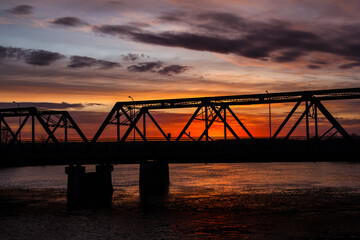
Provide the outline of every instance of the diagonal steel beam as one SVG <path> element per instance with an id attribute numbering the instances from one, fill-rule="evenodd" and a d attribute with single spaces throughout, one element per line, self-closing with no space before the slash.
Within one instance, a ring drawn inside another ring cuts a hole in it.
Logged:
<path id="1" fill-rule="evenodd" d="M 286 140 L 290 137 L 293 132 L 297 127 L 302 120 L 305 116 L 313 104 L 313 100 L 310 104 L 308 104 L 305 110 L 294 125 L 287 135 L 286 134 L 285 140 Z"/>
<path id="2" fill-rule="evenodd" d="M 16 141 L 20 142 L 18 140 L 14 140 L 18 138 L 17 137 L 26 123 L 30 116 L 31 115 L 27 115 L 23 121 L 22 122 L 19 128 L 14 135 L 14 137 L 9 143 L 8 148 Z"/>
<path id="3" fill-rule="evenodd" d="M 349 134 L 346 131 L 337 121 L 331 114 L 323 105 L 320 101 L 315 101 L 315 104 L 322 113 L 328 120 L 336 129 L 343 137 L 346 141 L 350 142 L 354 141 L 353 140 Z"/>
<path id="4" fill-rule="evenodd" d="M 208 124 L 206 128 L 202 133 L 198 139 L 197 140 L 197 141 L 201 141 L 201 140 L 208 131 L 212 125 L 216 120 L 217 118 L 217 114 L 215 113 L 212 119 Z M 223 108 L 220 108 L 220 112 L 222 109 Z"/>
<path id="5" fill-rule="evenodd" d="M 88 143 L 89 142 L 85 135 L 83 133 L 74 120 L 68 112 L 64 112 L 63 114 L 65 115 L 65 119 L 66 119 L 70 122 L 72 126 L 85 143 Z"/>
<path id="6" fill-rule="evenodd" d="M 63 118 L 63 117 L 62 115 L 59 119 L 59 120 L 54 127 L 52 131 L 52 134 L 55 134 L 55 132 L 60 125 L 61 122 Z M 46 145 L 49 141 L 50 139 L 50 137 L 49 135 L 45 142 Z"/>
<path id="7" fill-rule="evenodd" d="M 288 121 L 292 116 L 297 109 L 301 103 L 301 101 L 298 101 L 292 109 L 285 119 L 279 127 L 275 133 L 272 137 L 271 139 L 275 139 L 281 131 Z"/>
<path id="8" fill-rule="evenodd" d="M 325 135 L 326 137 L 326 133 L 327 135 L 331 130 L 335 128 L 333 125 L 332 127 L 323 134 L 321 135 L 319 139 L 322 139 Z"/>
<path id="9" fill-rule="evenodd" d="M 231 127 L 224 119 L 221 115 L 219 111 L 213 106 L 211 106 L 213 110 L 214 110 L 216 114 L 226 126 L 233 135 L 237 140 L 240 140 L 239 136 L 236 133 Z"/>
<path id="10" fill-rule="evenodd" d="M 94 136 L 91 141 L 91 143 L 95 143 L 98 139 L 106 127 L 109 123 L 115 113 L 119 108 L 119 104 L 117 103 L 116 103 L 100 127 Z"/>
<path id="11" fill-rule="evenodd" d="M 18 142 L 20 141 L 16 138 L 14 133 L 10 127 L 7 123 L 4 118 L 0 118 L 0 120 L 4 123 L 5 127 L 9 132 L 12 137 L 12 139 L 16 139 L 14 140 Z"/>
<path id="12" fill-rule="evenodd" d="M 160 126 L 153 117 L 147 109 L 145 113 L 146 114 L 147 112 L 147 114 L 159 130 L 168 142 L 169 141 L 171 140 L 167 137 L 167 136 L 165 132 L 164 132 Z"/>
<path id="13" fill-rule="evenodd" d="M 122 106 L 121 108 L 121 110 L 129 121 L 130 121 L 130 125 L 126 132 L 125 133 L 121 140 L 121 142 L 124 142 L 133 129 L 135 128 L 135 129 L 142 138 L 145 142 L 146 140 L 146 138 L 145 137 L 136 125 L 137 123 L 140 119 L 144 113 L 142 109 L 140 109 L 140 111 L 134 120 L 131 119 L 131 118 L 126 112 Z"/>
<path id="14" fill-rule="evenodd" d="M 41 116 L 38 113 L 35 115 L 39 122 L 42 126 L 43 128 L 50 137 L 53 142 L 53 143 L 57 144 L 59 143 L 55 136 L 51 131 L 48 126 L 44 121 Z"/>
<path id="15" fill-rule="evenodd" d="M 226 106 L 226 110 L 227 108 L 228 110 L 234 118 L 243 129 L 251 139 L 255 139 L 254 138 L 252 135 L 245 126 L 236 115 L 230 108 L 227 104 Z"/>
<path id="16" fill-rule="evenodd" d="M 186 125 L 179 135 L 176 140 L 178 142 L 181 138 L 190 125 L 197 115 L 200 110 L 201 110 L 202 106 L 199 106 L 194 113 L 187 123 Z"/>

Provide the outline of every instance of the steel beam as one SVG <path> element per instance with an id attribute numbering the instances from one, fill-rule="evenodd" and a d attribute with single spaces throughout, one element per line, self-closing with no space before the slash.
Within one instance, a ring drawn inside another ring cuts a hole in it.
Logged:
<path id="1" fill-rule="evenodd" d="M 197 115 L 200 110 L 201 110 L 202 106 L 199 106 L 195 111 L 194 113 L 189 120 L 179 135 L 176 140 L 176 141 L 180 141 L 181 138 L 190 125 Z"/>
<path id="2" fill-rule="evenodd" d="M 255 139 L 254 138 L 252 135 L 245 126 L 236 115 L 231 109 L 229 106 L 226 106 L 226 108 L 234 118 L 237 122 L 243 129 L 251 139 Z"/>
<path id="3" fill-rule="evenodd" d="M 64 123 L 64 137 L 65 145 L 67 148 L 68 138 L 68 121 L 67 117 L 64 117 L 63 121 Z"/>
<path id="4" fill-rule="evenodd" d="M 313 102 L 311 102 L 310 105 L 306 106 L 306 109 L 305 110 L 294 125 L 286 136 L 285 138 L 286 140 L 290 137 L 293 132 L 297 127 L 298 125 L 302 120 L 303 119 L 310 108 L 312 106 Z"/>
<path id="5" fill-rule="evenodd" d="M 336 128 L 333 126 L 332 127 L 325 132 L 325 133 L 320 136 L 320 140 L 321 139 L 327 135 L 327 133 L 329 133 L 332 129 Z"/>
<path id="6" fill-rule="evenodd" d="M 227 130 L 226 125 L 224 122 L 224 140 L 227 141 Z M 226 116 L 227 118 L 226 113 L 226 108 L 223 108 L 224 120 L 226 122 L 227 121 Z"/>
<path id="7" fill-rule="evenodd" d="M 125 133 L 121 140 L 121 142 L 124 142 L 134 128 L 135 128 L 136 132 L 137 131 L 144 141 L 146 141 L 146 139 L 142 133 L 138 128 L 136 125 L 139 120 L 144 113 L 140 108 L 140 112 L 137 115 L 135 119 L 133 121 L 131 118 L 126 112 L 123 108 L 122 106 L 121 109 L 123 113 L 127 118 L 130 122 L 130 126 L 129 127 Z"/>
<path id="8" fill-rule="evenodd" d="M 32 128 L 31 126 L 32 130 L 32 135 L 31 133 L 32 137 L 32 144 L 34 147 L 35 141 L 35 118 L 33 114 L 32 114 L 31 118 L 32 116 L 32 122 L 31 120 Z"/>
<path id="9" fill-rule="evenodd" d="M 37 114 L 35 115 L 37 119 L 47 133 L 50 137 L 54 144 L 55 143 L 57 146 L 58 142 L 58 141 L 54 135 L 49 128 L 47 124 L 48 123 L 45 123 L 43 119 Z"/>
<path id="10" fill-rule="evenodd" d="M 116 118 L 117 130 L 116 134 L 117 132 L 117 142 L 120 142 L 120 116 L 119 109 L 117 109 L 116 112 Z"/>
<path id="11" fill-rule="evenodd" d="M 290 112 L 282 123 L 279 127 L 275 133 L 272 137 L 272 139 L 275 139 L 283 128 L 294 113 L 297 109 L 298 107 L 301 103 L 301 101 L 298 101 Z"/>
<path id="12" fill-rule="evenodd" d="M 207 126 L 200 136 L 197 140 L 197 141 L 201 141 L 201 140 L 206 133 L 207 131 L 208 133 L 208 131 L 212 125 L 216 120 L 218 116 L 217 116 L 216 112 L 215 115 L 207 125 Z M 225 123 L 224 125 L 226 126 Z M 221 112 L 221 109 L 220 110 Z"/>
<path id="13" fill-rule="evenodd" d="M 219 111 L 213 106 L 211 106 L 215 112 L 218 117 L 219 117 L 222 122 L 223 120 L 223 122 L 229 130 L 237 140 L 240 140 L 239 136 L 236 133 L 231 127 L 224 119 L 221 115 Z"/>
<path id="14" fill-rule="evenodd" d="M 205 105 L 205 131 L 206 141 L 207 143 L 209 139 L 208 130 L 208 107 L 209 106 Z"/>
<path id="15" fill-rule="evenodd" d="M 98 139 L 106 127 L 109 123 L 114 114 L 119 108 L 120 107 L 118 103 L 117 102 L 109 113 L 104 121 L 94 136 L 91 141 L 91 143 L 95 143 Z"/>
<path id="16" fill-rule="evenodd" d="M 309 125 L 309 110 L 310 110 L 308 101 L 306 99 L 305 103 L 306 109 L 309 109 L 307 110 L 306 111 L 306 138 L 308 142 L 310 140 Z"/>
<path id="17" fill-rule="evenodd" d="M 350 142 L 354 141 L 353 140 L 349 134 L 346 131 L 337 121 L 323 105 L 320 101 L 315 101 L 316 106 L 317 106 L 322 113 L 336 129 L 343 137 L 346 141 Z"/>
<path id="18" fill-rule="evenodd" d="M 63 120 L 63 116 L 61 116 L 56 124 L 53 128 L 51 132 L 52 132 L 53 135 L 55 135 L 55 132 L 60 125 L 62 120 Z M 50 139 L 50 135 L 49 135 L 45 142 L 46 145 L 48 143 Z"/>
<path id="19" fill-rule="evenodd" d="M 14 140 L 18 138 L 17 137 L 26 123 L 30 116 L 28 116 L 30 115 L 26 116 L 24 120 L 22 122 L 20 126 L 14 135 L 12 140 L 9 142 L 8 147 L 9 148 L 15 141 L 19 142 L 18 140 Z"/>
<path id="20" fill-rule="evenodd" d="M 83 133 L 74 120 L 68 112 L 64 112 L 65 118 L 69 121 L 71 125 L 75 130 L 77 133 L 85 143 L 88 143 L 89 142 L 85 135 Z"/>
<path id="21" fill-rule="evenodd" d="M 165 138 L 167 141 L 171 141 L 170 140 L 167 136 L 165 132 L 164 132 L 160 126 L 153 117 L 147 109 L 146 112 L 146 113 L 150 118 L 161 133 Z M 144 115 L 145 117 L 145 114 Z"/>
<path id="22" fill-rule="evenodd" d="M 12 139 L 16 139 L 14 140 L 19 143 L 19 140 L 16 138 L 14 133 L 10 127 L 7 123 L 4 118 L 0 118 L 0 120 L 4 123 L 5 127 L 8 131 L 12 137 Z"/>

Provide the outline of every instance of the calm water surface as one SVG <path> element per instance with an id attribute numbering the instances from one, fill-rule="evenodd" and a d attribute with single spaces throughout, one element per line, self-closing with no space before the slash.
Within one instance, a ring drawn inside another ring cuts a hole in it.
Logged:
<path id="1" fill-rule="evenodd" d="M 305 162 L 307 163 L 248 163 L 204 164 L 169 164 L 171 184 L 169 190 L 170 193 L 176 193 L 186 191 L 207 190 L 219 193 L 221 192 L 256 193 L 266 193 L 308 188 L 345 188 L 360 193 L 360 164 L 348 163 L 329 163 L 325 162 L 313 163 Z M 0 188 L 46 189 L 51 188 L 66 189 L 67 176 L 64 172 L 64 166 L 44 166 L 42 167 L 32 167 L 10 168 L 0 170 Z M 115 190 L 120 189 L 130 195 L 139 195 L 138 191 L 139 165 L 135 164 L 127 165 L 116 165 L 112 176 Z M 94 171 L 94 165 L 87 165 L 86 171 Z"/>
<path id="2" fill-rule="evenodd" d="M 359 221 L 360 211 L 360 164 L 348 163 L 247 163 L 225 164 L 170 164 L 170 183 L 169 192 L 163 196 L 140 196 L 138 184 L 139 174 L 139 165 L 116 165 L 112 175 L 114 188 L 113 202 L 114 208 L 109 212 L 88 210 L 69 215 L 60 211 L 66 207 L 66 194 L 67 176 L 64 172 L 64 166 L 28 167 L 0 169 L 0 190 L 17 192 L 26 194 L 22 203 L 33 207 L 36 202 L 46 210 L 42 215 L 26 214 L 7 217 L 0 226 L 0 237 L 2 225 L 5 239 L 14 239 L 10 233 L 16 233 L 20 222 L 23 235 L 20 239 L 38 238 L 49 239 L 65 239 L 69 238 L 84 239 L 293 239 L 360 239 Z M 53 226 L 51 231 L 41 228 L 46 225 Z M 94 171 L 94 166 L 86 166 L 86 171 Z M 59 204 L 49 205 L 48 201 L 58 202 Z M 22 197 L 16 194 L 15 202 Z"/>

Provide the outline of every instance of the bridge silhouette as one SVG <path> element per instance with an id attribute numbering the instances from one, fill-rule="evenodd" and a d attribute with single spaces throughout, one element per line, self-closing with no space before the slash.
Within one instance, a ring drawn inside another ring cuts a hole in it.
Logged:
<path id="1" fill-rule="evenodd" d="M 68 203 L 73 206 L 80 206 L 89 199 L 94 199 L 102 204 L 111 202 L 112 190 L 111 175 L 113 164 L 128 163 L 140 163 L 140 188 L 153 190 L 153 186 L 167 186 L 169 182 L 169 173 L 168 162 L 202 162 L 295 161 L 359 161 L 359 140 L 351 136 L 324 105 L 322 101 L 333 101 L 360 98 L 360 88 L 258 94 L 193 98 L 117 102 L 107 116 L 92 139 L 88 139 L 68 112 L 64 111 L 40 110 L 34 107 L 0 109 L 0 152 L 1 166 L 59 164 L 70 165 L 65 169 L 68 176 Z M 276 104 L 279 103 L 295 103 L 274 133 L 267 139 L 255 137 L 240 118 L 233 110 L 233 106 L 264 104 Z M 186 109 L 195 109 L 177 137 L 167 134 L 152 112 L 167 109 Z M 196 119 L 205 122 L 200 136 L 191 136 L 186 132 Z M 224 125 L 223 137 L 215 140 L 208 134 L 215 121 Z M 100 141 L 100 137 L 108 126 L 115 126 L 115 141 L 109 142 Z M 305 121 L 305 139 L 301 140 L 290 138 L 301 121 Z M 31 118 L 31 141 L 21 141 L 20 133 Z M 155 140 L 147 134 L 148 118 L 156 128 L 160 137 Z M 330 125 L 328 130 L 320 133 L 318 123 L 319 114 L 323 115 Z M 83 164 L 98 164 L 95 173 L 86 173 Z M 72 142 L 68 137 L 68 130 L 75 131 L 81 141 Z M 229 124 L 229 119 L 233 120 L 247 136 L 240 137 L 238 131 Z M 19 125 L 16 131 L 10 126 L 9 119 L 19 117 Z M 36 133 L 40 127 L 46 134 L 39 142 L 36 138 Z M 60 139 L 55 135 L 59 129 L 64 129 L 64 139 Z M 128 138 L 133 131 L 141 137 L 136 141 Z M 314 133 L 311 137 L 310 130 L 311 124 L 309 118 L 313 119 Z M 283 138 L 278 136 L 284 130 L 286 125 L 290 125 Z M 294 114 L 302 105 L 304 106 L 299 115 Z M 289 124 L 292 117 L 296 121 L 291 125 Z M 343 138 L 334 138 L 337 133 Z M 125 127 L 124 134 L 119 131 Z"/>
<path id="2" fill-rule="evenodd" d="M 92 139 L 88 139 L 71 116 L 67 111 L 40 110 L 34 107 L 0 109 L 0 152 L 2 159 L 31 159 L 48 159 L 48 164 L 53 162 L 49 159 L 61 155 L 62 162 L 66 164 L 65 158 L 69 159 L 69 163 L 103 162 L 122 163 L 136 162 L 149 158 L 169 158 L 169 161 L 185 161 L 179 158 L 189 159 L 187 161 L 200 161 L 199 157 L 214 162 L 218 156 L 230 157 L 232 161 L 250 161 L 255 159 L 270 160 L 275 158 L 269 158 L 273 152 L 277 157 L 288 154 L 290 149 L 294 149 L 292 153 L 301 152 L 305 155 L 308 150 L 325 153 L 344 146 L 344 151 L 350 151 L 351 146 L 357 145 L 357 139 L 353 139 L 349 134 L 324 105 L 323 101 L 351 99 L 360 99 L 360 88 L 338 89 L 242 95 L 139 101 L 117 102 L 107 116 Z M 232 110 L 232 106 L 238 106 L 262 104 L 276 104 L 279 103 L 294 103 L 293 107 L 272 135 L 270 140 L 258 138 L 252 134 L 238 115 Z M 183 109 L 190 108 L 195 110 L 178 135 L 174 137 L 165 132 L 152 113 L 156 111 L 170 109 Z M 305 121 L 305 134 L 307 143 L 311 142 L 311 147 L 303 141 L 290 141 L 290 137 L 302 121 Z M 99 139 L 106 128 L 113 125 L 115 128 L 116 141 L 105 143 Z M 199 136 L 191 136 L 186 132 L 195 120 L 203 120 L 204 128 Z M 224 124 L 223 138 L 213 139 L 208 132 L 215 122 Z M 23 142 L 19 137 L 25 125 L 31 118 L 31 142 Z M 326 118 L 331 127 L 326 131 L 320 134 L 318 124 L 318 117 L 320 113 Z M 156 139 L 147 135 L 148 118 L 158 131 L 159 135 Z M 13 130 L 7 120 L 15 117 L 22 117 L 17 130 Z M 239 128 L 245 133 L 246 137 L 240 137 L 238 132 L 229 123 L 230 118 L 237 123 Z M 69 141 L 68 130 L 74 130 L 80 140 L 76 142 Z M 36 131 L 41 127 L 46 134 L 40 141 L 36 138 Z M 140 138 L 135 142 L 128 138 L 132 132 L 137 133 Z M 57 138 L 56 134 L 59 129 L 64 129 L 64 139 Z M 289 130 L 281 139 L 279 135 L 287 124 Z M 305 105 L 300 115 L 295 118 L 295 111 L 299 109 L 301 105 Z M 314 135 L 310 135 L 311 124 L 309 118 L 313 119 Z M 335 138 L 329 140 L 338 133 L 342 136 L 342 140 Z M 292 125 L 288 125 L 292 117 L 295 121 Z M 124 134 L 119 132 L 125 127 Z M 244 157 L 238 159 L 237 155 Z"/>

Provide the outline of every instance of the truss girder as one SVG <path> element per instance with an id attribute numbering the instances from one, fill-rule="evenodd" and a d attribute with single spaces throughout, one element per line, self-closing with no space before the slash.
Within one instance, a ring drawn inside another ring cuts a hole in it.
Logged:
<path id="1" fill-rule="evenodd" d="M 21 143 L 18 137 L 29 118 L 31 117 L 31 139 L 32 143 L 35 143 L 35 118 L 38 122 L 45 131 L 47 135 L 43 143 L 48 143 L 50 140 L 58 146 L 59 140 L 56 138 L 55 133 L 58 128 L 65 128 L 65 143 L 67 143 L 67 129 L 71 128 L 75 130 L 82 140 L 84 142 L 89 142 L 74 120 L 67 111 L 62 111 L 40 110 L 34 107 L 28 107 L 26 108 L 18 108 L 0 109 L 0 122 L 4 124 L 5 130 L 9 132 L 12 138 L 10 140 L 8 146 L 9 148 L 14 142 Z M 6 120 L 6 119 L 12 117 L 25 117 L 21 122 L 18 128 L 15 133 L 10 127 Z"/>

